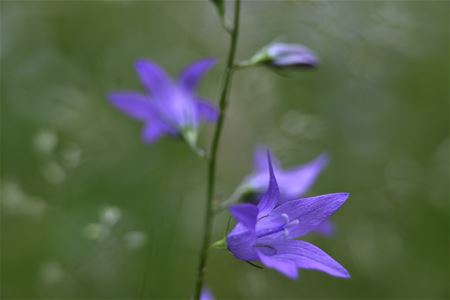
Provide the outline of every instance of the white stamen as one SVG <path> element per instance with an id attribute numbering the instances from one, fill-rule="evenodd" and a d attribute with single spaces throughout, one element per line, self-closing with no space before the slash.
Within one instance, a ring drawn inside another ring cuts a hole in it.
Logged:
<path id="1" fill-rule="evenodd" d="M 288 224 L 289 220 L 289 216 L 285 213 L 281 214 L 281 217 L 283 217 L 285 221 L 286 224 Z"/>
<path id="2" fill-rule="evenodd" d="M 295 226 L 299 224 L 299 220 L 297 219 L 296 219 L 292 221 L 287 225 L 291 226 Z"/>

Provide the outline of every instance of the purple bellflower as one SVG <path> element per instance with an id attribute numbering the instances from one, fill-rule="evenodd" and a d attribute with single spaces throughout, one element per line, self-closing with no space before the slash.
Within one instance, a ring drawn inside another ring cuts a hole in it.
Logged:
<path id="1" fill-rule="evenodd" d="M 275 67 L 285 67 L 298 68 L 307 67 L 312 68 L 318 66 L 318 59 L 312 50 L 302 45 L 296 44 L 274 43 L 265 49 L 270 64 Z"/>
<path id="2" fill-rule="evenodd" d="M 305 241 L 295 240 L 314 230 L 338 210 L 348 197 L 349 193 L 339 193 L 282 202 L 269 153 L 268 158 L 268 166 L 270 179 L 268 188 L 266 193 L 262 195 L 260 202 L 256 205 L 248 203 L 231 206 L 229 210 L 237 223 L 235 227 L 227 237 L 227 249 L 237 258 L 244 261 L 257 261 L 269 268 L 274 269 L 292 279 L 298 278 L 298 269 L 309 269 L 321 271 L 336 277 L 349 278 L 350 276 L 346 269 L 319 248 Z"/>
<path id="3" fill-rule="evenodd" d="M 200 300 L 214 300 L 214 296 L 209 288 L 205 287 L 203 287 L 200 294 Z M 193 299 L 192 297 L 191 300 Z"/>
<path id="4" fill-rule="evenodd" d="M 257 52 L 248 60 L 242 62 L 238 65 L 242 67 L 257 65 L 261 64 L 280 69 L 288 68 L 291 69 L 297 69 L 314 68 L 318 66 L 319 60 L 315 53 L 311 49 L 299 44 L 275 43 L 271 44 L 267 45 Z"/>
<path id="5" fill-rule="evenodd" d="M 329 162 L 329 158 L 327 154 L 322 154 L 314 160 L 306 164 L 283 170 L 279 162 L 276 158 L 272 158 L 272 165 L 278 183 L 281 196 L 279 201 L 283 202 L 303 197 L 314 183 L 317 178 Z M 267 165 L 266 151 L 265 147 L 257 147 L 254 154 L 254 170 L 252 174 L 244 179 L 243 183 L 238 187 L 228 201 L 235 201 L 239 199 L 246 200 L 253 202 L 258 201 L 261 194 L 267 190 L 269 182 L 269 169 Z M 331 223 L 327 221 L 317 228 L 316 232 L 325 235 L 332 235 L 334 231 L 334 227 Z"/>
<path id="6" fill-rule="evenodd" d="M 282 202 L 302 197 L 310 188 L 314 183 L 317 178 L 329 162 L 329 158 L 326 154 L 322 154 L 309 163 L 291 168 L 283 171 L 279 162 L 276 158 L 272 159 L 272 166 L 277 179 L 281 195 L 281 200 Z M 238 188 L 239 192 L 260 194 L 266 191 L 269 183 L 269 169 L 267 163 L 267 150 L 263 147 L 257 147 L 254 154 L 254 170 L 251 175 L 244 179 L 244 181 Z"/>
<path id="7" fill-rule="evenodd" d="M 140 60 L 136 62 L 136 70 L 147 93 L 132 92 L 134 91 L 113 92 L 108 95 L 109 101 L 117 108 L 130 117 L 142 121 L 144 125 L 142 136 L 144 142 L 153 143 L 165 135 L 184 138 L 190 146 L 195 147 L 198 134 L 198 127 L 201 122 L 215 122 L 218 116 L 218 112 L 215 106 L 196 95 L 196 90 L 204 74 L 217 63 L 213 59 L 202 59 L 186 67 L 175 83 L 162 68 L 150 60 Z"/>
<path id="8" fill-rule="evenodd" d="M 200 296 L 200 300 L 214 300 L 214 297 L 211 291 L 207 288 L 203 288 Z"/>

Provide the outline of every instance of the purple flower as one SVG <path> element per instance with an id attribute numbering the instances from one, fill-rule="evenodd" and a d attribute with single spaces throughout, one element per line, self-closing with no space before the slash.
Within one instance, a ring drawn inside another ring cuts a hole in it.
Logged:
<path id="1" fill-rule="evenodd" d="M 322 154 L 312 161 L 306 164 L 298 166 L 285 170 L 282 169 L 277 159 L 273 159 L 273 169 L 278 181 L 282 202 L 298 198 L 304 195 L 314 183 L 317 178 L 329 162 L 329 158 L 326 154 Z M 257 147 L 254 154 L 254 169 L 253 173 L 245 179 L 238 189 L 242 193 L 254 193 L 259 194 L 266 191 L 269 183 L 269 168 L 268 168 L 266 155 L 267 151 L 264 147 Z"/>
<path id="2" fill-rule="evenodd" d="M 282 68 L 301 69 L 318 67 L 319 60 L 314 52 L 310 49 L 302 45 L 298 44 L 274 43 L 265 46 L 255 54 L 248 60 L 242 62 L 237 66 L 246 67 L 261 64 L 277 68 Z"/>
<path id="3" fill-rule="evenodd" d="M 211 291 L 211 290 L 206 287 L 205 287 L 203 288 L 202 289 L 200 295 L 200 300 L 214 300 L 214 296 Z M 190 299 L 192 300 L 192 298 Z"/>
<path id="4" fill-rule="evenodd" d="M 299 198 L 305 195 L 322 171 L 327 166 L 329 159 L 327 154 L 322 154 L 314 160 L 306 164 L 298 166 L 285 170 L 282 169 L 280 164 L 276 158 L 272 159 L 273 170 L 277 179 L 281 196 L 280 201 L 283 202 Z M 228 201 L 235 201 L 241 198 L 244 200 L 259 200 L 261 194 L 267 190 L 269 182 L 269 169 L 267 165 L 266 151 L 265 147 L 257 147 L 254 154 L 254 169 L 253 174 L 244 179 L 243 183 L 235 191 Z M 314 231 L 324 235 L 332 235 L 334 231 L 333 223 L 326 221 Z"/>
<path id="5" fill-rule="evenodd" d="M 166 134 L 174 137 L 181 136 L 192 146 L 196 145 L 199 123 L 204 122 L 215 122 L 219 114 L 215 106 L 197 96 L 196 91 L 202 77 L 216 62 L 214 59 L 202 59 L 186 67 L 176 82 L 171 79 L 161 67 L 149 60 L 140 60 L 136 62 L 136 70 L 147 93 L 132 92 L 134 91 L 113 92 L 108 95 L 109 101 L 117 108 L 130 117 L 144 122 L 142 137 L 145 142 L 153 143 Z"/>
<path id="6" fill-rule="evenodd" d="M 268 58 L 271 65 L 277 67 L 290 67 L 294 68 L 305 67 L 316 67 L 318 64 L 318 59 L 312 50 L 302 45 L 296 44 L 274 43 L 265 49 Z"/>
<path id="7" fill-rule="evenodd" d="M 214 300 L 214 297 L 211 291 L 207 288 L 203 288 L 200 296 L 200 300 Z"/>
<path id="8" fill-rule="evenodd" d="M 346 269 L 319 248 L 307 242 L 294 239 L 304 236 L 314 230 L 323 223 L 338 210 L 348 197 L 349 193 L 336 193 L 284 202 L 280 201 L 280 194 L 269 154 L 268 161 L 270 181 L 267 192 L 263 194 L 258 205 L 250 204 L 240 204 L 230 207 L 230 212 L 238 223 L 227 238 L 227 247 L 237 259 L 248 261 L 259 261 L 268 268 L 272 268 L 292 279 L 296 279 L 298 275 L 298 269 L 311 269 L 321 271 L 336 277 L 349 278 L 350 276 Z"/>

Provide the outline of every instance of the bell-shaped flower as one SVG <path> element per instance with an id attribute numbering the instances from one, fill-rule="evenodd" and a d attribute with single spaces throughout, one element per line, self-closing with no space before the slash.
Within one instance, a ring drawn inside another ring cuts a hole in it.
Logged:
<path id="1" fill-rule="evenodd" d="M 327 154 L 322 154 L 309 163 L 283 170 L 280 163 L 276 158 L 272 158 L 272 165 L 278 183 L 281 196 L 280 201 L 282 202 L 299 198 L 305 195 L 329 162 L 329 158 Z M 259 200 L 261 194 L 267 190 L 269 182 L 269 169 L 267 165 L 267 160 L 266 155 L 267 151 L 265 147 L 260 146 L 255 149 L 254 156 L 254 171 L 250 176 L 246 177 L 231 196 L 226 200 L 225 205 L 229 203 L 239 201 L 237 200 L 254 202 Z M 324 222 L 316 231 L 324 235 L 331 235 L 334 230 L 334 226 L 329 222 Z"/>
<path id="2" fill-rule="evenodd" d="M 346 269 L 319 248 L 307 242 L 295 239 L 314 231 L 338 210 L 348 197 L 349 193 L 338 193 L 287 201 L 281 201 L 278 185 L 269 156 L 268 161 L 270 182 L 266 193 L 262 195 L 261 199 L 257 205 L 248 203 L 235 205 L 230 207 L 231 214 L 238 223 L 227 237 L 227 246 L 230 252 L 237 258 L 244 261 L 258 261 L 268 268 L 272 268 L 293 279 L 298 278 L 298 269 L 309 269 L 321 271 L 336 277 L 349 278 L 350 276 Z"/>
<path id="3" fill-rule="evenodd" d="M 241 62 L 237 67 L 245 67 L 259 65 L 264 65 L 280 69 L 303 69 L 314 68 L 318 66 L 319 60 L 315 53 L 311 49 L 299 44 L 277 43 L 273 43 L 264 47 L 253 55 L 249 60 Z"/>
<path id="4" fill-rule="evenodd" d="M 268 58 L 271 65 L 276 67 L 305 68 L 310 68 L 318 66 L 318 59 L 314 52 L 310 49 L 302 45 L 298 44 L 275 43 L 270 45 L 265 50 Z"/>
<path id="5" fill-rule="evenodd" d="M 113 92 L 108 95 L 109 101 L 117 108 L 127 115 L 144 123 L 142 135 L 143 140 L 148 143 L 153 143 L 163 136 L 183 137 L 189 145 L 195 148 L 198 134 L 198 127 L 201 122 L 216 122 L 218 115 L 216 107 L 196 94 L 196 90 L 204 74 L 217 62 L 213 59 L 202 59 L 186 67 L 177 80 L 173 81 L 163 69 L 150 60 L 139 60 L 136 64 L 136 70 L 146 93 L 131 91 Z"/>

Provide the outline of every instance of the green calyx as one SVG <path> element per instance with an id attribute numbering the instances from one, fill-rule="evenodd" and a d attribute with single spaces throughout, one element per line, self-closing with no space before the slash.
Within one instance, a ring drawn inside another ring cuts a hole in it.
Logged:
<path id="1" fill-rule="evenodd" d="M 261 49 L 253 55 L 250 59 L 242 61 L 235 65 L 237 69 L 250 67 L 265 64 L 271 61 L 272 59 L 269 55 L 267 51 L 267 46 Z"/>
<path id="2" fill-rule="evenodd" d="M 197 147 L 198 132 L 195 128 L 189 127 L 184 127 L 182 131 L 182 136 L 183 138 L 189 146 L 197 155 L 201 157 L 205 157 L 205 152 L 204 150 Z"/>
<path id="3" fill-rule="evenodd" d="M 222 239 L 217 241 L 210 245 L 212 246 L 209 247 L 216 249 L 223 250 L 227 249 L 227 246 L 226 237 L 222 238 Z"/>

